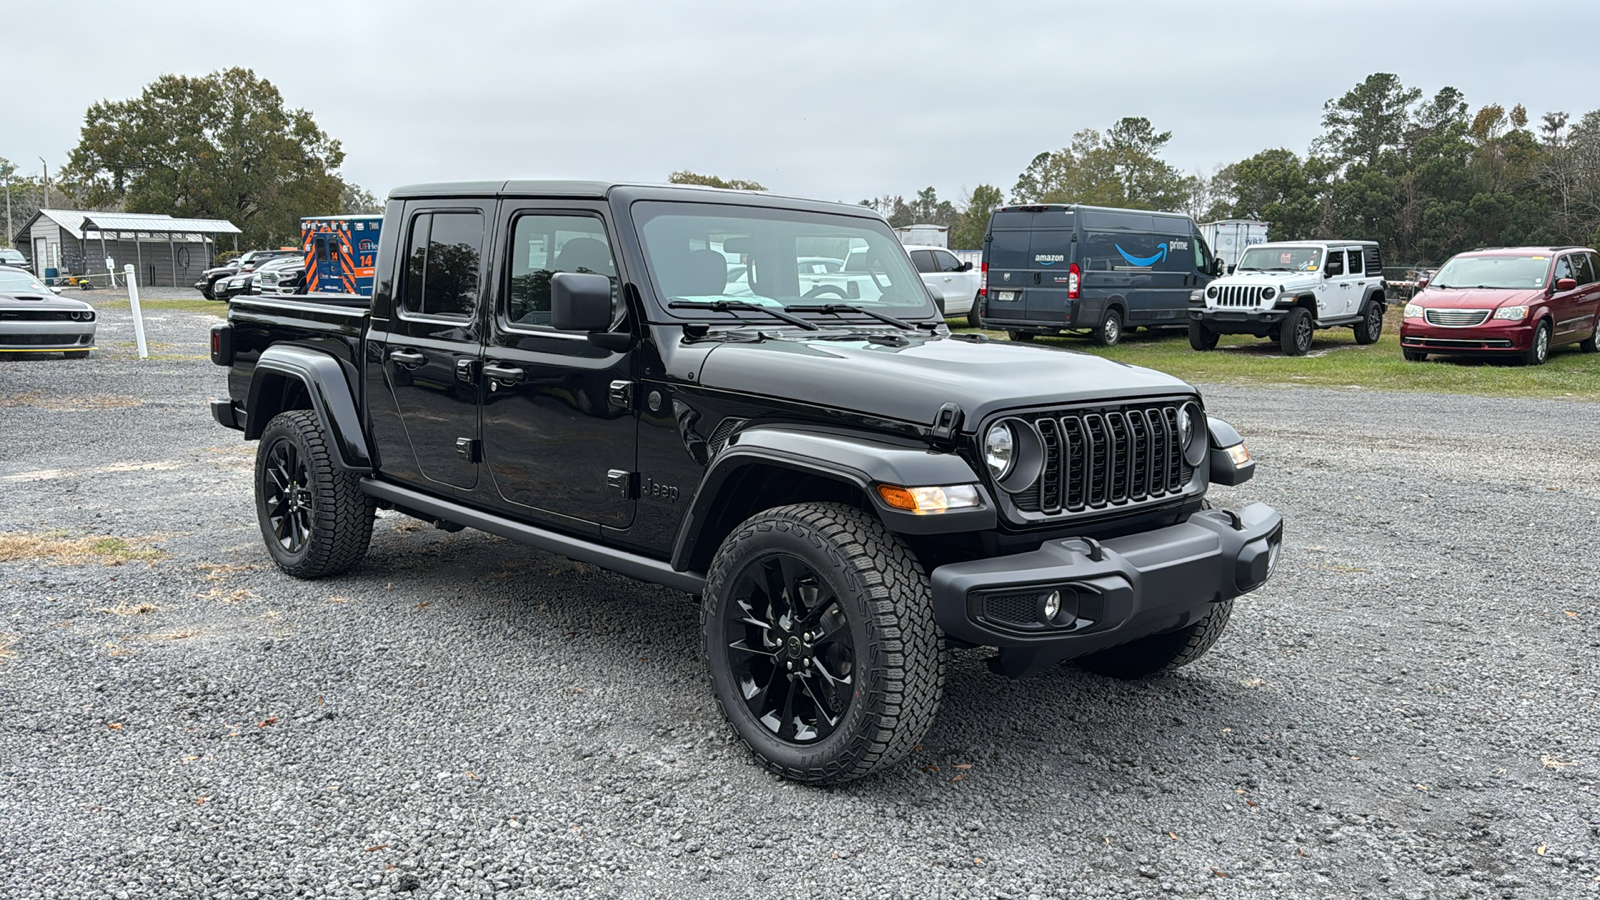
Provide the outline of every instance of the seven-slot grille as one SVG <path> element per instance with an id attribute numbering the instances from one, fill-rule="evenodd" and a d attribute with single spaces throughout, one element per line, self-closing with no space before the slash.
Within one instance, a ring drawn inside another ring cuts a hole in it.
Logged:
<path id="1" fill-rule="evenodd" d="M 1036 484 L 1011 497 L 1019 511 L 1049 514 L 1073 513 L 1158 500 L 1180 495 L 1193 476 L 1193 468 L 1185 462 L 1178 435 L 1181 401 L 1110 409 L 1074 411 L 1025 419 L 1038 433 L 1044 448 L 1045 463 Z"/>
<path id="2" fill-rule="evenodd" d="M 1490 314 L 1490 310 L 1454 309 L 1440 309 L 1430 308 L 1425 311 L 1426 320 L 1429 324 L 1446 327 L 1468 327 L 1480 325 L 1487 320 Z"/>
<path id="3" fill-rule="evenodd" d="M 1255 307 L 1260 305 L 1264 286 L 1240 285 L 1216 285 L 1218 294 L 1214 301 L 1216 306 L 1223 307 Z"/>

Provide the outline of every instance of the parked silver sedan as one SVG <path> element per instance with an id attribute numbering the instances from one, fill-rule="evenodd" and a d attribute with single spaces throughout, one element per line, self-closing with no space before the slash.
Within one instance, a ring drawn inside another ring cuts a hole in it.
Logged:
<path id="1" fill-rule="evenodd" d="M 0 355 L 15 353 L 62 353 L 68 357 L 86 358 L 95 345 L 97 316 L 93 307 L 83 301 L 59 296 L 58 291 L 43 284 L 29 272 L 12 267 L 0 266 Z"/>

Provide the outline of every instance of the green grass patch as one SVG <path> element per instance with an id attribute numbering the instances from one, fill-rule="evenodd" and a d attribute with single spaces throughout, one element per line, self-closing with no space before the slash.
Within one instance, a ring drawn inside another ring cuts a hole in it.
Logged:
<path id="1" fill-rule="evenodd" d="M 167 299 L 141 298 L 141 307 L 142 311 L 161 310 L 172 310 L 188 312 L 204 313 L 219 317 L 225 317 L 228 309 L 227 304 L 219 301 L 209 301 L 202 298 L 188 299 Z M 126 299 L 120 299 L 92 303 L 98 309 L 130 309 L 130 301 Z"/>
<path id="2" fill-rule="evenodd" d="M 1404 361 L 1399 344 L 1400 312 L 1391 309 L 1380 341 L 1367 347 L 1356 344 L 1351 328 L 1316 331 L 1312 351 L 1305 357 L 1285 357 L 1275 341 L 1249 336 L 1221 336 L 1217 350 L 1197 353 L 1188 344 L 1186 330 L 1128 333 L 1117 347 L 1102 348 L 1081 337 L 1035 338 L 1035 343 L 1052 344 L 1162 371 L 1193 383 L 1232 384 L 1294 384 L 1407 392 L 1460 393 L 1487 396 L 1600 401 L 1600 354 L 1582 354 L 1574 344 L 1554 348 L 1545 366 L 1521 366 L 1510 360 L 1431 357 L 1422 364 Z M 983 333 L 1004 340 L 1006 332 L 989 330 Z M 952 328 L 966 325 L 964 319 L 949 321 Z"/>

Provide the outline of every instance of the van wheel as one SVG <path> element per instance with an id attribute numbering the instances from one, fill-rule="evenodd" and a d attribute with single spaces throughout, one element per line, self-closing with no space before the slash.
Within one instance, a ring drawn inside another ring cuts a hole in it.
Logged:
<path id="1" fill-rule="evenodd" d="M 1196 321 L 1191 321 L 1188 326 L 1189 341 L 1192 348 L 1197 351 L 1209 351 L 1214 350 L 1218 343 L 1219 335 L 1202 322 Z"/>
<path id="2" fill-rule="evenodd" d="M 1378 341 L 1383 329 L 1384 309 L 1383 305 L 1375 302 L 1369 302 L 1363 312 L 1362 318 L 1354 327 L 1354 333 L 1356 342 L 1361 345 L 1369 345 Z"/>
<path id="3" fill-rule="evenodd" d="M 1017 331 L 1018 330 L 1008 330 L 1007 333 L 1008 340 L 1015 342 L 1031 342 L 1035 336 L 1033 333 Z"/>
<path id="4" fill-rule="evenodd" d="M 1281 334 L 1280 345 L 1283 353 L 1288 356 L 1303 356 L 1311 349 L 1313 338 L 1313 326 L 1309 312 L 1301 306 L 1291 309 L 1281 325 Z"/>
<path id="5" fill-rule="evenodd" d="M 1595 328 L 1591 331 L 1591 335 L 1587 339 L 1580 342 L 1579 347 L 1582 352 L 1587 353 L 1594 353 L 1600 350 L 1600 344 L 1597 344 L 1597 340 L 1600 340 L 1600 316 L 1597 316 Z"/>
<path id="6" fill-rule="evenodd" d="M 765 510 L 742 523 L 718 549 L 708 573 L 701 608 L 703 648 L 713 691 L 723 712 L 738 737 L 772 772 L 798 781 L 821 784 L 846 782 L 903 758 L 921 741 L 932 723 L 943 695 L 942 637 L 934 620 L 929 576 L 907 547 L 873 515 L 839 503 L 803 503 Z"/>
<path id="7" fill-rule="evenodd" d="M 967 316 L 968 326 L 974 329 L 982 329 L 983 325 L 978 311 L 974 308 Z"/>
<path id="8" fill-rule="evenodd" d="M 1117 308 L 1113 307 L 1107 310 L 1098 327 L 1092 331 L 1091 337 L 1095 344 L 1106 347 L 1113 346 L 1120 342 L 1123 330 L 1123 325 L 1121 313 Z"/>
<path id="9" fill-rule="evenodd" d="M 1428 355 L 1425 351 L 1403 350 L 1402 353 L 1405 360 L 1411 362 L 1421 362 L 1426 360 Z"/>
<path id="10" fill-rule="evenodd" d="M 1523 364 L 1533 366 L 1542 365 L 1548 358 L 1551 336 L 1551 325 L 1547 319 L 1538 325 L 1529 348 L 1522 357 Z"/>
<path id="11" fill-rule="evenodd" d="M 279 414 L 268 423 L 261 436 L 255 469 L 258 522 L 270 556 L 281 569 L 297 578 L 311 579 L 342 573 L 355 565 L 366 554 L 372 533 L 375 504 L 360 491 L 358 476 L 336 468 L 332 451 L 314 412 L 307 410 L 293 410 Z"/>
<path id="12" fill-rule="evenodd" d="M 1197 622 L 1179 630 L 1150 636 L 1074 660 L 1079 667 L 1100 675 L 1121 679 L 1136 679 L 1174 670 L 1200 658 L 1215 644 L 1231 619 L 1232 600 L 1215 603 L 1206 615 Z"/>

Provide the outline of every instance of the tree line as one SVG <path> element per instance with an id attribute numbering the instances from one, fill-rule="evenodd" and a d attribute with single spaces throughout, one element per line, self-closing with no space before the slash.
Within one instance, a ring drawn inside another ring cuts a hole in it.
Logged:
<path id="1" fill-rule="evenodd" d="M 1267 220 L 1273 239 L 1349 238 L 1378 240 L 1389 260 L 1432 265 L 1457 252 L 1481 246 L 1600 243 L 1600 109 L 1574 118 L 1564 111 L 1546 112 L 1535 125 L 1523 105 L 1488 104 L 1473 110 L 1460 90 L 1446 86 L 1428 98 L 1390 73 L 1375 73 L 1322 107 L 1322 132 L 1303 153 L 1284 147 L 1270 148 L 1206 174 L 1185 173 L 1161 157 L 1171 137 L 1143 117 L 1124 117 L 1105 131 L 1082 129 L 1059 151 L 1037 153 L 1019 175 L 1009 194 L 1010 204 L 1069 203 L 1186 212 L 1200 221 L 1235 218 Z M 978 249 L 991 211 L 1007 201 L 996 186 L 981 184 L 959 204 L 940 200 L 931 186 L 910 200 L 894 195 L 860 201 L 883 214 L 896 227 L 921 222 L 949 226 L 951 247 Z"/>

